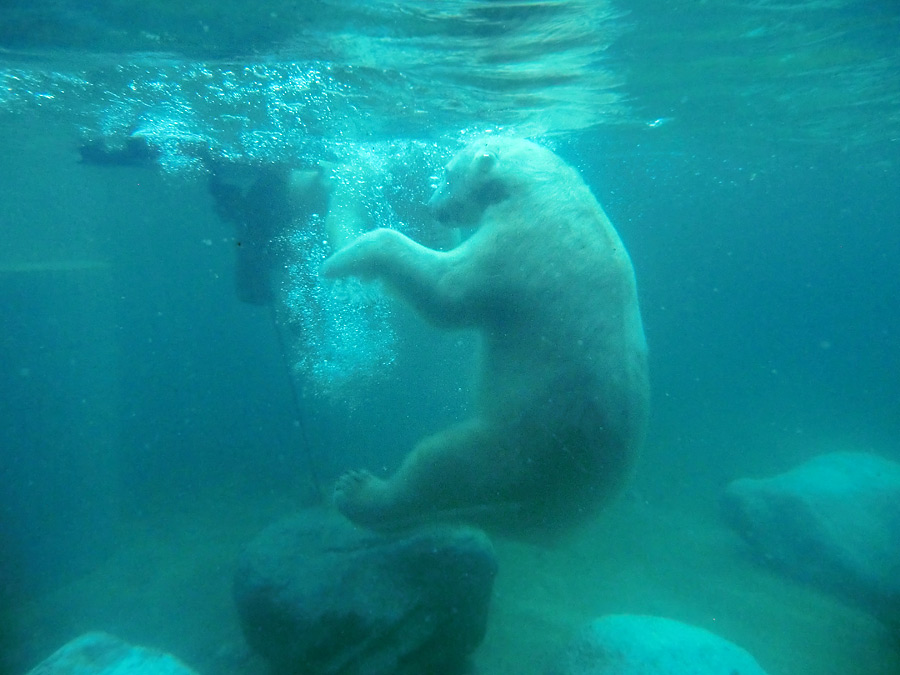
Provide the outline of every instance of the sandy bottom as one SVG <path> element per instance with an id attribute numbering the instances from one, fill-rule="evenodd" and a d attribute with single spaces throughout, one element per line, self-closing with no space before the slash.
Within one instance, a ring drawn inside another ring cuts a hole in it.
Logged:
<path id="1" fill-rule="evenodd" d="M 895 675 L 900 672 L 900 639 L 869 615 L 817 591 L 792 582 L 758 566 L 746 556 L 739 540 L 711 513 L 653 505 L 630 494 L 589 524 L 551 544 L 534 544 L 495 539 L 500 564 L 487 636 L 474 657 L 478 675 L 542 673 L 549 659 L 585 621 L 609 613 L 657 614 L 704 627 L 750 651 L 770 675 L 813 673 L 820 675 Z M 104 630 L 134 643 L 169 651 L 204 675 L 262 675 L 266 667 L 244 647 L 231 597 L 232 574 L 241 546 L 272 521 L 298 509 L 285 495 L 255 495 L 234 484 L 219 494 L 209 494 L 139 518 L 124 528 L 117 553 L 88 575 L 16 609 L 13 628 L 19 652 L 5 655 L 9 675 L 23 673 L 62 644 L 88 630 Z"/>

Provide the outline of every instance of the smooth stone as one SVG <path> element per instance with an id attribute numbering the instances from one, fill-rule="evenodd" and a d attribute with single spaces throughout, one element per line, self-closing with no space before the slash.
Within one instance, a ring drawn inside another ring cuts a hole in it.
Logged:
<path id="1" fill-rule="evenodd" d="M 871 611 L 892 623 L 900 623 L 900 464 L 869 453 L 838 452 L 818 456 L 785 473 L 764 479 L 739 479 L 728 485 L 721 502 L 726 520 L 745 540 L 760 559 L 794 578 L 813 583 Z"/>
<path id="2" fill-rule="evenodd" d="M 578 634 L 548 671 L 548 675 L 765 675 L 765 672 L 747 651 L 704 629 L 662 617 L 634 615 L 609 615 L 594 620 Z"/>
<path id="3" fill-rule="evenodd" d="M 154 650 L 129 644 L 113 636 L 99 632 L 86 633 L 66 644 L 30 671 L 27 675 L 196 675 L 195 672 L 170 655 Z"/>

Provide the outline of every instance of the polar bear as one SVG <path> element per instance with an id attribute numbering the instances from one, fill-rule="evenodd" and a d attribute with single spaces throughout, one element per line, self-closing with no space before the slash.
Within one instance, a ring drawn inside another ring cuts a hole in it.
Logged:
<path id="1" fill-rule="evenodd" d="M 428 204 L 437 220 L 448 226 L 475 228 L 471 236 L 449 252 L 424 247 L 393 229 L 375 229 L 364 234 L 326 260 L 321 273 L 332 278 L 355 276 L 364 280 L 379 280 L 432 323 L 448 328 L 473 329 L 479 333 L 480 349 L 472 417 L 421 440 L 391 477 L 383 480 L 366 471 L 353 471 L 338 479 L 333 496 L 337 508 L 356 523 L 380 528 L 434 517 L 484 521 L 496 517 L 515 526 L 550 524 L 592 511 L 616 493 L 630 475 L 646 429 L 649 394 L 646 349 L 632 263 L 614 227 L 578 173 L 548 149 L 526 140 L 507 137 L 488 137 L 469 143 L 446 165 L 442 181 Z"/>

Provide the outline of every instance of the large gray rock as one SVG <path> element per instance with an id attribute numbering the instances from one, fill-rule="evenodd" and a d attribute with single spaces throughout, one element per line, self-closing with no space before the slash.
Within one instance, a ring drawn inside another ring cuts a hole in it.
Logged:
<path id="1" fill-rule="evenodd" d="M 27 675 L 196 675 L 193 671 L 168 654 L 145 648 L 134 646 L 105 633 L 94 632 L 85 634 L 66 644 L 30 671 Z"/>
<path id="2" fill-rule="evenodd" d="M 843 452 L 819 456 L 784 474 L 761 480 L 743 479 L 731 482 L 723 497 L 724 514 L 727 520 L 762 559 L 797 578 L 818 584 L 869 608 L 891 622 L 897 621 L 900 610 L 900 465 L 872 454 Z"/>
<path id="3" fill-rule="evenodd" d="M 610 615 L 595 620 L 579 633 L 548 671 L 548 675 L 764 675 L 766 674 L 750 654 L 741 648 L 703 629 L 661 617 L 630 615 Z"/>
<path id="4" fill-rule="evenodd" d="M 264 530 L 245 550 L 235 577 L 234 594 L 247 642 L 269 662 L 277 675 L 314 674 L 416 675 L 460 672 L 484 636 L 491 593 L 497 565 L 491 542 L 482 531 L 464 527 L 429 526 L 399 535 L 381 535 L 361 530 L 334 512 L 313 510 L 277 523 Z"/>

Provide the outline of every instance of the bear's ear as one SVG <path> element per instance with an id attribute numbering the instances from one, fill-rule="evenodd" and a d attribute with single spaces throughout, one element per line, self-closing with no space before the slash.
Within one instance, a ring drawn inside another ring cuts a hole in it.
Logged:
<path id="1" fill-rule="evenodd" d="M 479 153 L 475 158 L 474 169 L 480 173 L 486 173 L 492 169 L 496 163 L 498 157 L 494 154 L 486 150 Z"/>

